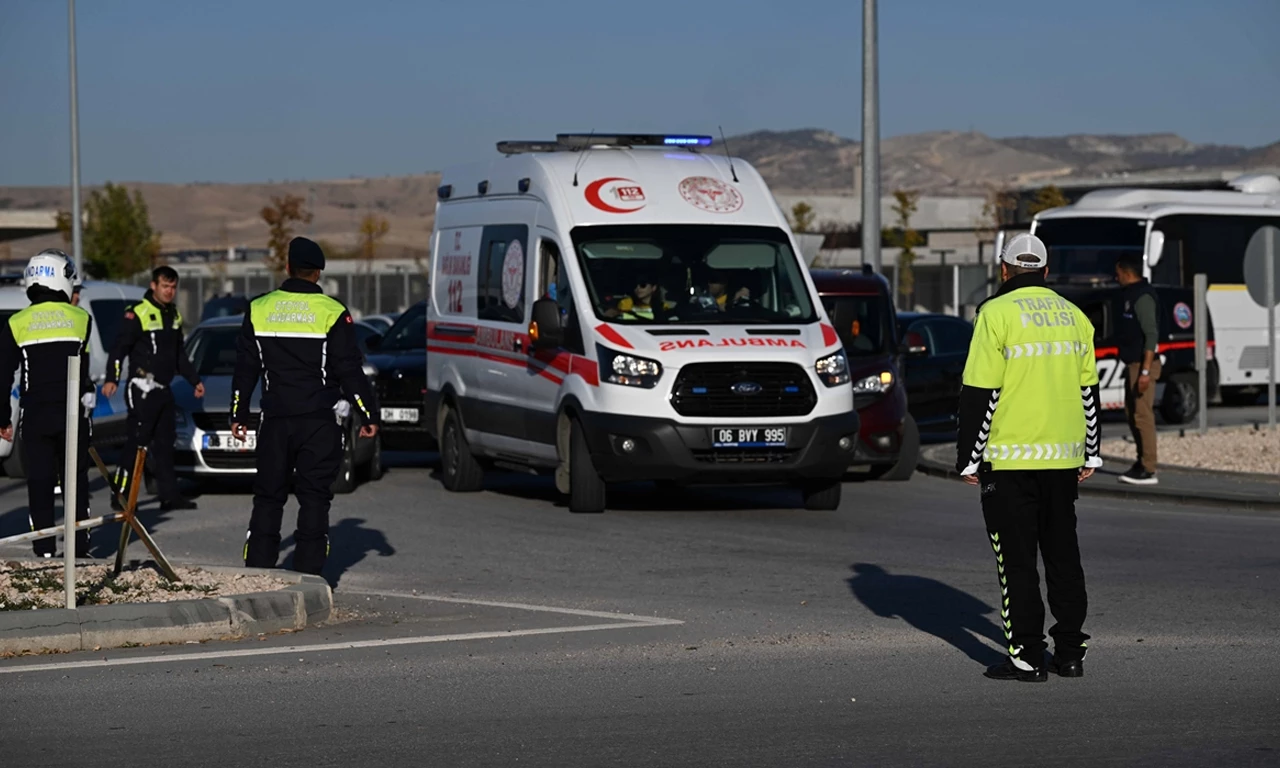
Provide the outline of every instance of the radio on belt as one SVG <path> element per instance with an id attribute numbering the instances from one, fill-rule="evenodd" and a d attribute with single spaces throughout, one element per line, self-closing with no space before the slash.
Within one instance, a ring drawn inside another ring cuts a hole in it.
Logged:
<path id="1" fill-rule="evenodd" d="M 806 509 L 834 509 L 840 503 L 841 479 L 853 460 L 858 426 L 847 358 L 821 303 L 785 217 L 758 172 L 705 135 L 682 133 L 641 134 L 560 132 L 554 139 L 498 142 L 498 156 L 444 171 L 437 200 L 427 320 L 427 424 L 442 448 L 442 483 L 453 492 L 479 491 L 488 470 L 552 474 L 573 512 L 602 512 L 611 483 L 646 480 L 693 484 L 783 484 L 797 486 Z"/>

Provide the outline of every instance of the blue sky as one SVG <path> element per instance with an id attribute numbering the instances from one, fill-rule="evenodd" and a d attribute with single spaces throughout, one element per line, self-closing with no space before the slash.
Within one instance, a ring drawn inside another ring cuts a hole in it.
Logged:
<path id="1" fill-rule="evenodd" d="M 80 0 L 77 17 L 83 181 L 253 181 L 409 174 L 488 155 L 499 138 L 541 138 L 559 131 L 671 131 L 743 133 L 760 129 L 825 128 L 855 139 L 860 138 L 861 4 L 858 0 L 623 2 L 468 0 L 361 0 Z M 1195 142 L 1263 145 L 1280 139 L 1280 3 L 1275 0 L 1073 0 L 880 0 L 882 137 L 939 129 L 978 130 L 994 136 L 1174 131 Z M 0 184 L 64 184 L 69 180 L 66 4 L 58 0 L 0 0 Z"/>

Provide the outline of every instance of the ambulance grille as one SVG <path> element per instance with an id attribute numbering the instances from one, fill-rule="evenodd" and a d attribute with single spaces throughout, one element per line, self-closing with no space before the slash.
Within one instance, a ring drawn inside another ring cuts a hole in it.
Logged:
<path id="1" fill-rule="evenodd" d="M 809 377 L 802 367 L 789 363 L 760 362 L 722 363 L 693 363 L 682 368 L 673 388 L 670 400 L 677 413 L 689 417 L 734 418 L 802 416 L 811 412 L 816 404 L 816 396 Z M 739 394 L 732 388 L 738 384 L 759 384 L 759 391 L 753 394 Z"/>

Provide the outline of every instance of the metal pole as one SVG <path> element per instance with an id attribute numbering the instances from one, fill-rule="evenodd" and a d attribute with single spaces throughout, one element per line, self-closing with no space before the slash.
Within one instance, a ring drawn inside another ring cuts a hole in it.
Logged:
<path id="1" fill-rule="evenodd" d="M 1207 275 L 1202 273 L 1194 276 L 1195 363 L 1198 377 L 1198 425 L 1200 434 L 1205 434 L 1207 430 L 1207 337 L 1208 318 L 1206 311 Z"/>
<path id="2" fill-rule="evenodd" d="M 63 479 L 64 538 L 65 590 L 67 610 L 76 609 L 75 545 L 76 537 L 75 527 L 78 495 L 78 471 L 80 403 L 80 377 L 81 371 L 80 356 L 69 356 L 67 361 L 66 412 L 66 428 Z"/>
<path id="3" fill-rule="evenodd" d="M 79 147 L 77 77 L 75 14 L 75 0 L 68 0 L 69 16 L 69 62 L 70 84 L 70 121 L 72 180 L 72 216 L 73 256 L 77 275 L 83 277 L 82 219 Z"/>
<path id="4" fill-rule="evenodd" d="M 863 0 L 863 49 L 862 162 L 862 247 L 864 263 L 869 262 L 876 273 L 882 273 L 880 245 L 880 166 L 878 100 L 878 66 L 876 0 Z"/>
<path id="5" fill-rule="evenodd" d="M 960 298 L 961 294 L 960 285 L 960 265 L 956 263 L 953 267 L 953 306 L 957 317 L 962 317 L 963 315 L 960 304 Z"/>
<path id="6" fill-rule="evenodd" d="M 1274 431 L 1276 424 L 1276 367 L 1275 278 L 1275 246 L 1273 228 L 1268 227 L 1265 231 L 1265 293 L 1268 318 L 1268 429 Z"/>

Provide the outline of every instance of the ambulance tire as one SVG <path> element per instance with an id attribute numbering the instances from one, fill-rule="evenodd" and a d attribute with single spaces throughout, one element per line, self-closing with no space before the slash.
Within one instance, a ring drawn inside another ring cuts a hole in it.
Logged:
<path id="1" fill-rule="evenodd" d="M 602 513 L 606 505 L 607 485 L 597 472 L 591 460 L 589 448 L 582 427 L 575 418 L 570 423 L 570 477 L 569 510 L 573 513 L 587 514 Z"/>
<path id="2" fill-rule="evenodd" d="M 441 472 L 443 484 L 447 490 L 459 493 L 477 492 L 483 489 L 483 469 L 469 448 L 461 422 L 455 410 L 447 406 L 440 441 Z"/>
<path id="3" fill-rule="evenodd" d="M 871 473 L 875 479 L 893 482 L 907 481 L 911 479 L 916 470 L 919 458 L 920 444 L 920 437 L 918 427 L 914 419 L 908 414 L 904 422 L 902 442 L 898 460 L 895 464 L 874 468 Z"/>
<path id="4" fill-rule="evenodd" d="M 804 509 L 812 511 L 829 511 L 838 509 L 841 500 L 842 484 L 838 479 L 831 481 L 818 481 L 806 484 L 801 487 Z"/>

